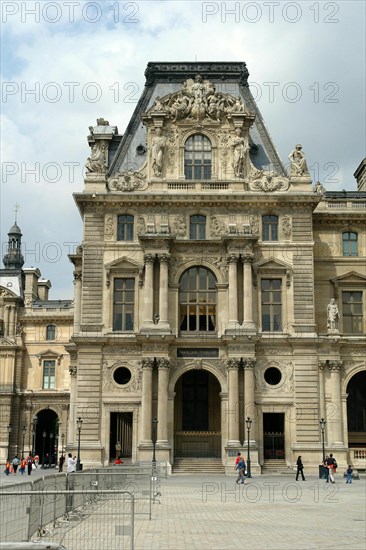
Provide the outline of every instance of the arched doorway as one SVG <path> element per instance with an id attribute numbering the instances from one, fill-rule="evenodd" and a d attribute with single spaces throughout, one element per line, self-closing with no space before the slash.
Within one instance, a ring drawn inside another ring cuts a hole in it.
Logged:
<path id="1" fill-rule="evenodd" d="M 221 415 L 220 384 L 213 374 L 205 370 L 199 370 L 189 370 L 180 377 L 175 387 L 174 422 L 174 449 L 175 458 L 205 458 L 203 457 L 221 458 Z"/>
<path id="2" fill-rule="evenodd" d="M 40 458 L 40 463 L 44 468 L 48 468 L 57 464 L 58 432 L 59 418 L 55 411 L 48 409 L 43 409 L 37 413 L 38 423 L 37 421 L 35 444 L 35 452 Z"/>
<path id="3" fill-rule="evenodd" d="M 347 386 L 347 392 L 348 396 L 347 401 L 347 413 L 348 437 L 349 447 L 366 447 L 366 404 L 365 400 L 366 390 L 366 371 L 361 371 L 354 375 L 349 382 Z"/>

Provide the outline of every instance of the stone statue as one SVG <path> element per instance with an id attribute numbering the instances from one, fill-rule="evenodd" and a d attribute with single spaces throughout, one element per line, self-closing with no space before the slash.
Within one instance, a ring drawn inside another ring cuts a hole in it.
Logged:
<path id="1" fill-rule="evenodd" d="M 324 194 L 326 190 L 324 186 L 318 181 L 315 185 L 315 186 L 314 190 L 317 194 L 322 195 Z"/>
<path id="2" fill-rule="evenodd" d="M 246 145 L 245 140 L 241 135 L 241 131 L 238 127 L 235 131 L 236 136 L 233 139 L 232 148 L 233 146 L 233 163 L 235 176 L 240 177 L 244 177 L 245 158 L 248 147 Z"/>
<path id="3" fill-rule="evenodd" d="M 91 156 L 89 156 L 85 165 L 86 169 L 90 172 L 98 172 L 105 173 L 107 169 L 107 159 L 106 150 L 107 146 L 104 144 L 95 143 L 92 148 Z"/>
<path id="4" fill-rule="evenodd" d="M 305 156 L 302 150 L 302 146 L 298 143 L 288 157 L 291 162 L 290 169 L 290 176 L 302 176 L 309 172 L 307 165 Z"/>
<path id="5" fill-rule="evenodd" d="M 334 298 L 333 297 L 327 307 L 327 324 L 328 332 L 339 332 L 338 325 L 339 327 L 339 312 L 338 307 Z"/>
<path id="6" fill-rule="evenodd" d="M 162 170 L 164 158 L 164 154 L 166 143 L 166 138 L 163 136 L 160 128 L 157 128 L 155 132 L 155 136 L 152 141 L 152 166 L 155 177 L 160 177 L 162 174 Z"/>

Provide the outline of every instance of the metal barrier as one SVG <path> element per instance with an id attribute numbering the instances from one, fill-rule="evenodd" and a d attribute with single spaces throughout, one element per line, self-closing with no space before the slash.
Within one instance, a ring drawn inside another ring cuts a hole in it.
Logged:
<path id="1" fill-rule="evenodd" d="M 133 550 L 134 546 L 134 516 L 135 500 L 134 496 L 130 491 L 120 490 L 85 490 L 61 491 L 44 488 L 43 490 L 11 491 L 0 492 L 2 521 L 1 540 L 12 541 L 10 531 L 6 529 L 8 522 L 3 522 L 4 517 L 3 510 L 5 509 L 19 521 L 18 513 L 19 507 L 24 508 L 29 506 L 29 499 L 35 499 L 39 502 L 40 522 L 35 534 L 27 541 L 40 542 L 45 536 L 48 543 L 63 545 L 69 550 L 123 550 L 129 548 Z M 54 516 L 51 522 L 46 523 L 47 509 L 64 511 L 58 518 Z M 70 509 L 70 496 L 77 497 L 78 505 L 73 504 Z"/>

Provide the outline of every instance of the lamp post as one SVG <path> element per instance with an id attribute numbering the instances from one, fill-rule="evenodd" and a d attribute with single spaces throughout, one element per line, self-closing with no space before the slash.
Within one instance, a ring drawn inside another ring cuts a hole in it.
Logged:
<path id="1" fill-rule="evenodd" d="M 42 433 L 43 440 L 42 453 L 42 469 L 44 469 L 45 450 L 45 441 L 47 434 L 48 433 L 44 430 Z"/>
<path id="2" fill-rule="evenodd" d="M 26 434 L 27 428 L 24 424 L 21 431 L 22 431 L 22 458 L 24 458 L 24 453 L 25 437 Z"/>
<path id="3" fill-rule="evenodd" d="M 61 446 L 62 456 L 64 453 L 64 449 L 65 435 L 63 432 L 61 435 Z"/>
<path id="4" fill-rule="evenodd" d="M 7 460 L 10 460 L 10 435 L 12 431 L 12 425 L 10 424 L 7 425 L 8 437 L 8 445 Z"/>
<path id="5" fill-rule="evenodd" d="M 48 466 L 49 470 L 51 467 L 51 463 L 52 461 L 51 456 L 52 458 L 53 444 L 52 446 L 54 434 L 51 431 L 49 435 L 50 440 L 49 449 Z"/>
<path id="6" fill-rule="evenodd" d="M 324 418 L 322 417 L 320 421 L 320 425 L 322 437 L 322 447 L 323 461 L 323 465 L 325 462 L 325 447 L 324 438 L 325 428 L 326 422 Z"/>
<path id="7" fill-rule="evenodd" d="M 36 416 L 34 416 L 32 422 L 32 446 L 31 455 L 34 456 L 35 454 L 36 435 L 37 424 L 38 422 L 38 417 Z"/>
<path id="8" fill-rule="evenodd" d="M 247 477 L 249 478 L 253 477 L 251 475 L 251 469 L 250 450 L 250 431 L 252 423 L 252 421 L 249 416 L 248 418 L 247 416 L 246 423 L 248 438 L 247 457 Z"/>
<path id="9" fill-rule="evenodd" d="M 80 441 L 82 425 L 83 421 L 81 417 L 78 417 L 77 420 L 78 440 L 77 460 L 76 467 L 76 471 L 81 471 L 82 469 L 82 465 L 80 462 Z"/>
<path id="10" fill-rule="evenodd" d="M 155 417 L 152 422 L 152 435 L 153 451 L 153 455 L 152 459 L 153 467 L 156 467 L 156 449 L 157 433 L 157 429 L 158 419 Z"/>

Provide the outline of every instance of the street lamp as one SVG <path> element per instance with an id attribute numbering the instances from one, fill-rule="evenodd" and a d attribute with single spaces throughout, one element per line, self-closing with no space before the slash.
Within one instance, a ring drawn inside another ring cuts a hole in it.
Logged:
<path id="1" fill-rule="evenodd" d="M 34 456 L 35 454 L 36 433 L 36 432 L 38 420 L 38 416 L 34 416 L 32 422 L 32 451 L 31 455 Z"/>
<path id="2" fill-rule="evenodd" d="M 326 422 L 324 418 L 322 417 L 319 423 L 320 423 L 321 432 L 322 436 L 322 447 L 323 461 L 323 465 L 325 462 L 325 449 L 324 438 L 325 428 Z"/>
<path id="3" fill-rule="evenodd" d="M 83 421 L 81 417 L 78 417 L 77 420 L 78 440 L 77 462 L 76 465 L 76 471 L 81 471 L 82 469 L 82 465 L 80 462 L 80 440 L 82 425 Z"/>
<path id="4" fill-rule="evenodd" d="M 9 461 L 10 457 L 10 435 L 12 431 L 12 425 L 10 424 L 7 425 L 8 437 L 8 449 L 7 458 Z"/>
<path id="5" fill-rule="evenodd" d="M 152 422 L 152 435 L 153 451 L 153 455 L 152 459 L 153 467 L 156 466 L 156 449 L 157 433 L 157 429 L 158 419 L 155 417 Z"/>
<path id="6" fill-rule="evenodd" d="M 63 456 L 64 452 L 64 449 L 65 435 L 63 432 L 61 435 L 61 444 L 62 450 L 61 448 L 62 454 Z"/>
<path id="7" fill-rule="evenodd" d="M 51 432 L 50 432 L 49 436 L 50 440 L 49 449 L 48 466 L 50 470 L 51 466 L 52 459 L 51 461 L 51 459 L 53 447 L 52 445 L 53 441 L 54 434 Z"/>
<path id="8" fill-rule="evenodd" d="M 249 416 L 248 418 L 247 416 L 246 423 L 247 431 L 248 435 L 248 439 L 247 456 L 247 477 L 249 478 L 253 477 L 251 475 L 251 469 L 250 450 L 250 431 L 252 423 L 252 421 Z"/>
<path id="9" fill-rule="evenodd" d="M 26 434 L 27 428 L 24 424 L 21 430 L 22 430 L 22 458 L 24 458 L 24 453 L 25 437 Z"/>
<path id="10" fill-rule="evenodd" d="M 47 434 L 48 433 L 44 430 L 42 434 L 43 439 L 42 454 L 42 469 L 44 469 L 45 450 L 45 441 Z"/>

